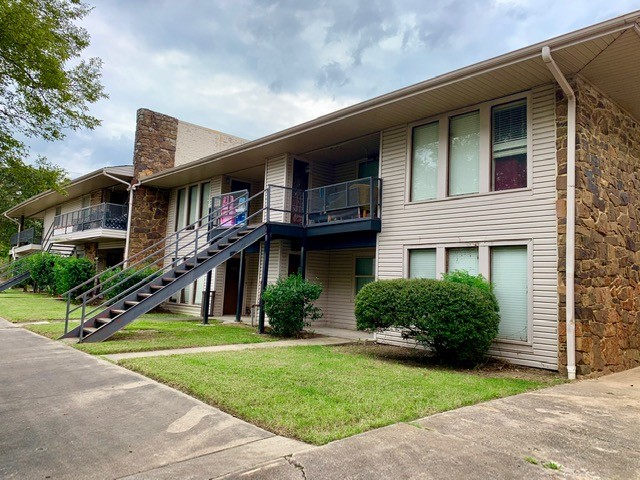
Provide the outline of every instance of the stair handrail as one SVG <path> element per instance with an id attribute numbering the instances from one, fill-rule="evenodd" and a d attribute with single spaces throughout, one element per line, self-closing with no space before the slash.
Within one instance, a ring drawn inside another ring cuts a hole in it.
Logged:
<path id="1" fill-rule="evenodd" d="M 215 243 L 219 243 L 234 232 L 238 231 L 237 227 L 241 225 L 248 225 L 249 220 L 262 213 L 265 207 L 248 216 L 238 224 L 231 225 L 223 230 L 220 234 L 212 238 L 209 234 L 214 230 L 222 227 L 214 221 L 221 219 L 220 209 L 216 213 L 213 209 L 208 214 L 141 251 L 136 256 L 144 252 L 154 249 L 152 253 L 130 265 L 119 273 L 130 271 L 144 263 L 150 258 L 154 258 L 154 263 L 159 263 L 174 253 L 173 246 L 177 247 L 175 252 L 181 251 L 193 244 L 194 248 L 182 256 L 176 256 L 172 261 L 125 290 L 116 296 L 106 300 L 86 313 L 85 307 L 88 302 L 92 302 L 101 295 L 109 292 L 129 279 L 126 275 L 118 282 L 94 295 L 89 298 L 89 294 L 98 290 L 101 285 L 101 281 L 90 289 L 75 297 L 75 300 L 82 299 L 82 303 L 73 309 L 70 308 L 71 298 L 71 293 L 97 280 L 107 271 L 114 270 L 122 265 L 124 261 L 96 275 L 65 293 L 67 300 L 67 312 L 65 324 L 65 333 L 66 331 L 70 315 L 79 309 L 83 309 L 80 325 L 84 324 L 85 318 L 101 308 L 118 301 L 136 289 L 161 275 L 168 270 L 174 268 L 182 262 L 189 260 L 191 255 L 196 257 L 202 251 L 198 249 L 198 242 L 201 238 L 206 236 L 206 241 L 201 244 L 206 248 Z M 239 197 L 233 201 L 239 203 L 246 203 L 248 208 L 250 202 L 258 197 L 266 194 L 266 189 L 248 198 Z M 180 235 L 187 231 L 191 239 L 186 244 L 178 245 L 184 237 Z M 166 242 L 169 237 L 175 237 L 174 241 L 168 244 Z M 171 250 L 163 256 L 158 258 L 160 252 Z M 207 226 L 206 231 L 200 227 Z M 224 208 L 230 208 L 229 203 Z M 163 248 L 156 248 L 163 244 Z"/>
<path id="2" fill-rule="evenodd" d="M 198 224 L 202 225 L 204 220 L 207 219 L 206 225 L 212 221 L 219 219 L 222 215 L 218 215 L 211 218 L 216 212 L 212 210 L 207 214 L 179 230 L 170 234 L 158 241 L 130 257 L 109 268 L 104 270 L 62 294 L 63 296 L 67 296 L 85 286 L 97 280 L 107 272 L 113 271 L 127 263 L 131 263 L 132 259 L 138 257 L 142 254 L 154 249 L 154 253 L 143 257 L 142 259 L 122 270 L 122 272 L 130 270 L 159 251 L 159 247 L 165 243 L 164 250 L 168 246 L 166 243 L 167 239 L 172 236 L 177 236 L 187 231 L 191 233 L 195 231 Z M 265 189 L 246 200 L 247 204 L 250 201 L 263 194 Z M 176 242 L 174 242 L 168 245 L 172 245 Z M 74 299 L 79 299 L 79 296 Z M 226 207 L 228 208 L 228 203 Z"/>
<path id="3" fill-rule="evenodd" d="M 91 317 L 95 313 L 104 308 L 120 300 L 144 285 L 156 278 L 186 262 L 198 255 L 201 251 L 191 250 L 192 256 L 186 256 L 183 258 L 177 258 L 168 264 L 163 266 L 160 270 L 154 272 L 145 277 L 121 292 L 117 296 L 107 299 L 87 312 L 85 312 L 81 318 L 81 324 L 84 325 L 87 317 Z M 226 229 L 225 233 L 218 236 L 214 244 L 222 241 L 233 233 L 244 230 L 243 228 L 237 229 L 238 224 L 246 226 L 246 221 L 242 222 Z M 70 311 L 71 314 L 97 297 L 96 295 L 90 299 L 83 298 L 83 294 L 77 297 L 83 299 L 82 303 Z M 123 283 L 127 277 L 103 292 L 107 292 Z M 249 216 L 251 218 L 264 212 L 264 208 Z M 232 247 L 230 245 L 224 249 Z"/>

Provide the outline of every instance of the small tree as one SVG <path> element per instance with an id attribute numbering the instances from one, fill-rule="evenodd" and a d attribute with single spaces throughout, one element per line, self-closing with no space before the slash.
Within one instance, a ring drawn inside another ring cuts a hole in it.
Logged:
<path id="1" fill-rule="evenodd" d="M 313 321 L 322 317 L 322 311 L 312 303 L 320 297 L 322 290 L 322 286 L 305 280 L 297 273 L 286 278 L 280 279 L 274 284 L 268 286 L 262 295 L 264 303 L 265 314 L 269 317 L 269 321 L 273 335 L 287 337 L 295 336 Z"/>

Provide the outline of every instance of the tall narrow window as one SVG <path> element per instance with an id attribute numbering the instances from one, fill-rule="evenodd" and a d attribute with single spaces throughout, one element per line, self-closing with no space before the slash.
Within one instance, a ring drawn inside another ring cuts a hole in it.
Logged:
<path id="1" fill-rule="evenodd" d="M 357 294 L 363 286 L 375 280 L 374 271 L 374 257 L 366 257 L 364 258 L 356 258 L 355 265 L 355 293 Z"/>
<path id="2" fill-rule="evenodd" d="M 438 121 L 430 124 L 413 128 L 412 162 L 411 183 L 411 201 L 417 201 L 437 198 L 437 185 L 438 177 L 437 172 L 438 152 L 439 126 Z"/>
<path id="3" fill-rule="evenodd" d="M 480 111 L 476 111 L 468 113 L 450 117 L 449 146 L 449 182 L 448 195 L 458 195 L 479 192 L 479 165 L 480 143 Z"/>
<path id="4" fill-rule="evenodd" d="M 198 216 L 200 219 L 209 213 L 210 197 L 210 183 L 201 183 L 200 202 L 200 210 Z"/>
<path id="5" fill-rule="evenodd" d="M 436 249 L 418 249 L 410 251 L 409 278 L 421 278 L 436 279 Z"/>
<path id="6" fill-rule="evenodd" d="M 180 230 L 186 226 L 185 219 L 186 194 L 186 188 L 182 188 L 177 191 L 176 212 L 176 230 Z"/>
<path id="7" fill-rule="evenodd" d="M 452 248 L 447 250 L 447 271 L 450 272 L 458 270 L 463 270 L 472 275 L 478 275 L 479 271 L 478 252 L 478 248 Z"/>
<path id="8" fill-rule="evenodd" d="M 191 224 L 195 222 L 198 218 L 198 185 L 194 185 L 189 188 L 189 198 L 188 205 L 187 224 Z"/>
<path id="9" fill-rule="evenodd" d="M 526 246 L 501 246 L 491 248 L 491 281 L 500 309 L 500 321 L 498 338 L 521 341 L 528 341 L 528 258 Z"/>
<path id="10" fill-rule="evenodd" d="M 525 99 L 492 108 L 492 133 L 493 187 L 495 191 L 527 187 L 527 101 Z"/>

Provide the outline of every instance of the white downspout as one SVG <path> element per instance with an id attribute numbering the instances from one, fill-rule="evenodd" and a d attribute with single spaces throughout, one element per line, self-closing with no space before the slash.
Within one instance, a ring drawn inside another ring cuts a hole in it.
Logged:
<path id="1" fill-rule="evenodd" d="M 567 122 L 567 185 L 566 228 L 566 313 L 567 369 L 568 379 L 572 380 L 576 378 L 575 343 L 575 210 L 576 198 L 575 181 L 576 175 L 575 170 L 576 132 L 576 100 L 575 93 L 551 56 L 551 49 L 546 45 L 542 50 L 542 58 L 567 97 L 568 101 Z"/>
<path id="2" fill-rule="evenodd" d="M 103 174 L 106 176 L 126 185 L 127 185 L 127 190 L 129 193 L 129 203 L 128 208 L 127 227 L 123 260 L 125 261 L 123 267 L 127 269 L 127 261 L 129 257 L 130 234 L 132 211 L 133 201 L 133 197 L 135 189 L 142 183 L 137 179 L 137 183 L 133 181 L 130 183 L 123 180 L 107 173 L 105 169 L 103 169 Z"/>

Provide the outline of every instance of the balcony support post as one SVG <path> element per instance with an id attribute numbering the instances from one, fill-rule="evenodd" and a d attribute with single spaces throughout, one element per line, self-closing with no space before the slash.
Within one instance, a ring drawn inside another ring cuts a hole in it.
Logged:
<path id="1" fill-rule="evenodd" d="M 265 236 L 264 245 L 263 265 L 260 292 L 260 298 L 258 302 L 260 306 L 259 314 L 258 331 L 260 334 L 264 334 L 265 324 L 265 318 L 264 303 L 262 296 L 267 287 L 268 275 L 269 261 L 271 237 L 271 232 L 269 227 L 267 224 L 267 231 Z"/>
<path id="2" fill-rule="evenodd" d="M 240 251 L 239 278 L 238 276 L 238 290 L 236 310 L 236 314 L 235 318 L 236 322 L 241 322 L 242 310 L 243 303 L 244 297 L 245 273 L 245 251 L 244 249 Z"/>

